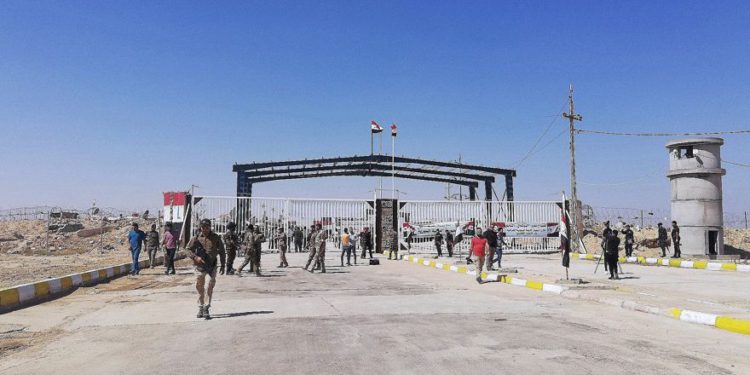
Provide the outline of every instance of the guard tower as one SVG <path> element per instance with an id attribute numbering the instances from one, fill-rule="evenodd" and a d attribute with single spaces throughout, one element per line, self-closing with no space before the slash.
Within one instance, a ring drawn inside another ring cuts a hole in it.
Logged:
<path id="1" fill-rule="evenodd" d="M 722 177 L 726 172 L 721 166 L 720 148 L 724 141 L 720 138 L 689 138 L 667 142 L 666 147 L 669 151 L 669 169 L 667 175 L 671 183 L 671 218 L 677 221 L 680 228 L 682 253 L 689 255 L 723 255 L 723 230 Z M 663 223 L 668 229 L 672 223 Z"/>

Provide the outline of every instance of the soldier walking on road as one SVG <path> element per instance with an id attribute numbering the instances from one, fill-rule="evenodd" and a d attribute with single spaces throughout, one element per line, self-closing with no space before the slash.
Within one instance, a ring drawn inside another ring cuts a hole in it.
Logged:
<path id="1" fill-rule="evenodd" d="M 294 244 L 294 251 L 297 252 L 302 252 L 303 240 L 304 235 L 302 231 L 298 225 L 293 232 L 292 236 Z"/>
<path id="2" fill-rule="evenodd" d="M 131 275 L 135 275 L 139 274 L 140 269 L 139 262 L 139 258 L 143 243 L 145 239 L 145 233 L 139 229 L 138 223 L 132 223 L 132 228 L 128 235 L 128 239 L 130 247 L 132 262 L 131 271 Z"/>
<path id="3" fill-rule="evenodd" d="M 235 271 L 233 267 L 240 241 L 238 236 L 236 233 L 236 224 L 233 222 L 229 222 L 227 225 L 227 230 L 223 237 L 224 242 L 227 255 L 227 265 L 226 274 L 229 275 L 234 274 Z"/>
<path id="4" fill-rule="evenodd" d="M 668 238 L 667 230 L 663 227 L 662 223 L 658 223 L 657 225 L 658 229 L 658 244 L 661 249 L 662 253 L 662 257 L 666 257 L 666 250 Z"/>
<path id="5" fill-rule="evenodd" d="M 680 230 L 678 226 L 676 221 L 672 221 L 672 227 L 671 236 L 674 249 L 674 253 L 673 257 L 676 258 L 680 258 L 681 256 L 681 252 L 680 247 L 681 245 Z"/>
<path id="6" fill-rule="evenodd" d="M 443 236 L 440 230 L 436 230 L 435 236 L 434 239 L 434 244 L 436 248 L 437 252 L 437 254 L 436 258 L 438 257 L 442 257 L 442 249 L 441 249 L 443 241 Z"/>
<path id="7" fill-rule="evenodd" d="M 328 236 L 325 230 L 322 230 L 322 225 L 317 223 L 316 228 L 315 244 L 316 248 L 315 260 L 316 264 L 320 266 L 321 270 L 321 273 L 326 273 L 325 266 L 325 257 L 326 243 Z M 314 272 L 314 268 L 309 270 L 311 273 Z"/>
<path id="8" fill-rule="evenodd" d="M 633 247 L 634 241 L 634 234 L 630 226 L 631 225 L 626 225 L 625 230 L 623 231 L 625 242 L 624 246 L 625 248 L 626 256 L 628 257 L 632 256 Z"/>
<path id="9" fill-rule="evenodd" d="M 303 269 L 308 270 L 308 268 L 311 264 L 315 258 L 317 252 L 315 245 L 315 240 L 317 233 L 315 225 L 312 225 L 309 232 L 307 241 L 307 245 L 309 253 L 308 261 Z M 313 263 L 313 269 L 317 266 Z"/>
<path id="10" fill-rule="evenodd" d="M 361 259 L 366 259 L 366 252 L 369 251 L 370 258 L 373 259 L 373 244 L 371 232 L 370 232 L 368 227 L 364 227 L 359 237 L 360 241 L 360 245 L 362 249 Z"/>
<path id="11" fill-rule="evenodd" d="M 150 231 L 146 233 L 146 247 L 149 260 L 149 268 L 153 268 L 155 264 L 159 248 L 159 234 L 156 228 L 156 224 L 151 224 Z"/>
<path id="12" fill-rule="evenodd" d="M 283 268 L 288 267 L 288 263 L 286 258 L 287 246 L 287 237 L 285 232 L 283 228 L 279 228 L 277 234 L 275 238 L 279 251 L 280 260 L 280 264 L 277 268 Z"/>
<path id="13" fill-rule="evenodd" d="M 254 251 L 253 237 L 254 233 L 254 226 L 248 223 L 247 228 L 242 237 L 242 242 L 241 246 L 244 251 L 244 261 L 236 272 L 237 276 L 239 276 L 244 268 L 249 265 L 249 272 L 252 272 L 253 269 Z"/>
<path id="14" fill-rule="evenodd" d="M 200 318 L 210 319 L 209 309 L 211 305 L 213 291 L 216 281 L 217 270 L 216 265 L 218 255 L 221 263 L 220 272 L 224 273 L 225 263 L 225 249 L 222 240 L 218 234 L 212 232 L 210 219 L 202 219 L 200 222 L 200 234 L 192 239 L 186 248 L 188 255 L 193 261 L 195 265 L 196 285 L 196 289 L 198 293 L 198 301 L 199 309 L 197 317 Z M 209 279 L 208 285 L 206 289 L 205 282 L 207 276 Z"/>
<path id="15" fill-rule="evenodd" d="M 260 272 L 261 265 L 262 247 L 262 243 L 266 241 L 265 235 L 261 232 L 259 224 L 254 227 L 253 240 L 253 262 L 252 266 L 256 276 L 261 276 L 261 270 Z"/>

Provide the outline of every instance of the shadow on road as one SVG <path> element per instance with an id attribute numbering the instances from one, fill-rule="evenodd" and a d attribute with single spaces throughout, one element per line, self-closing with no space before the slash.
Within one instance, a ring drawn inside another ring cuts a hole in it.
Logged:
<path id="1" fill-rule="evenodd" d="M 246 312 L 240 312 L 221 314 L 212 314 L 210 318 L 214 319 L 231 318 L 251 315 L 270 314 L 274 313 L 274 311 L 248 311 Z"/>

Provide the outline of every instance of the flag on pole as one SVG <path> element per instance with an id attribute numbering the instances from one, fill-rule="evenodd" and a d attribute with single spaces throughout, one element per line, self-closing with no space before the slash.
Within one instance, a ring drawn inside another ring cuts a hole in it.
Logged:
<path id="1" fill-rule="evenodd" d="M 396 124 L 393 124 L 390 126 L 391 130 L 391 135 L 394 137 L 398 136 L 397 135 L 397 128 Z"/>
<path id="2" fill-rule="evenodd" d="M 570 260 L 570 253 L 571 249 L 570 245 L 569 222 L 569 218 L 566 211 L 564 207 L 562 210 L 561 217 L 560 227 L 561 251 L 563 253 L 562 260 L 562 265 L 567 268 L 569 268 Z"/>
<path id="3" fill-rule="evenodd" d="M 376 121 L 372 120 L 371 123 L 371 130 L 372 134 L 380 133 L 384 130 L 383 129 Z"/>

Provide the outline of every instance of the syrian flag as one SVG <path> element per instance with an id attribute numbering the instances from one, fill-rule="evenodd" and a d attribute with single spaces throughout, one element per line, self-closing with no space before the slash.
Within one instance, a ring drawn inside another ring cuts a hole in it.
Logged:
<path id="1" fill-rule="evenodd" d="M 383 129 L 376 121 L 372 120 L 371 123 L 371 132 L 374 134 L 380 133 L 384 130 Z"/>
<path id="2" fill-rule="evenodd" d="M 397 128 L 396 124 L 393 124 L 390 126 L 391 130 L 391 135 L 394 137 L 398 136 L 397 135 Z"/>
<path id="3" fill-rule="evenodd" d="M 561 214 L 560 231 L 560 235 L 561 243 L 560 247 L 562 254 L 562 265 L 567 268 L 569 268 L 570 260 L 570 255 L 569 255 L 571 251 L 570 244 L 569 218 L 565 209 L 563 209 Z"/>

